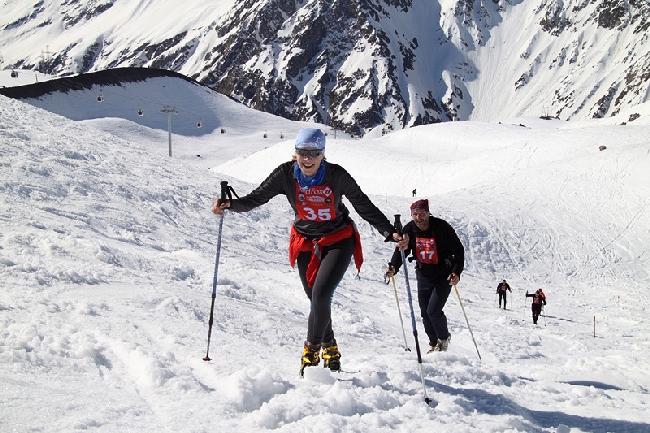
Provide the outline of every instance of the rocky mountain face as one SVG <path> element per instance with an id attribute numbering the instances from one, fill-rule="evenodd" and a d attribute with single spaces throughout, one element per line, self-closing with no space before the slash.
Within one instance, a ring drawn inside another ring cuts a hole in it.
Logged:
<path id="1" fill-rule="evenodd" d="M 647 35 L 650 24 L 650 4 L 645 0 L 541 0 L 527 3 L 522 0 L 301 0 L 241 0 L 230 2 L 224 14 L 192 13 L 192 3 L 182 10 L 167 10 L 154 2 L 130 0 L 41 0 L 30 6 L 21 0 L 11 0 L 2 8 L 8 12 L 0 18 L 0 43 L 5 67 L 41 68 L 52 74 L 67 75 L 120 67 L 153 67 L 180 72 L 250 107 L 292 119 L 324 123 L 357 136 L 384 133 L 416 125 L 455 120 L 492 120 L 506 116 L 547 115 L 568 120 L 613 115 L 626 108 L 649 100 L 650 46 Z M 131 23 L 118 25 L 115 20 Z"/>
<path id="2" fill-rule="evenodd" d="M 409 94 L 409 76 L 416 67 L 417 51 L 420 45 L 412 31 L 390 25 L 391 17 L 396 14 L 407 16 L 413 7 L 411 0 L 358 0 L 313 2 L 303 6 L 296 3 L 279 0 L 256 1 L 248 0 L 238 4 L 229 17 L 213 28 L 222 39 L 205 57 L 205 62 L 195 76 L 200 81 L 254 108 L 274 113 L 293 120 L 312 120 L 330 125 L 356 135 L 361 135 L 378 126 L 386 131 L 452 119 L 455 111 L 451 100 L 443 101 L 433 87 L 419 89 L 419 96 Z M 434 72 L 423 69 L 420 73 Z"/>
<path id="3" fill-rule="evenodd" d="M 515 89 L 523 88 L 533 81 L 538 73 L 545 73 L 545 69 L 555 73 L 555 80 L 549 80 L 550 90 L 554 93 L 548 104 L 554 107 L 553 114 L 567 118 L 586 117 L 598 118 L 616 114 L 622 109 L 648 100 L 650 88 L 650 45 L 648 41 L 648 29 L 650 25 L 650 3 L 646 0 L 606 0 L 602 1 L 577 1 L 573 2 L 551 1 L 543 3 L 533 11 L 540 16 L 539 25 L 544 33 L 556 39 L 554 46 L 541 51 L 534 57 L 522 55 L 528 63 L 528 69 L 516 80 Z M 576 83 L 581 83 L 580 90 L 576 89 Z"/>

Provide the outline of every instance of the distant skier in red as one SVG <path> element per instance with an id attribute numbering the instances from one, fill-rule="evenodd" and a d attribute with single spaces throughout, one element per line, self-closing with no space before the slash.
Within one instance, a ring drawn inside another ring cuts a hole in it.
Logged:
<path id="1" fill-rule="evenodd" d="M 533 323 L 537 325 L 538 318 L 541 313 L 543 305 L 546 305 L 546 297 L 541 288 L 533 294 L 529 294 L 527 290 L 525 297 L 532 297 L 533 299 L 531 307 L 532 311 Z"/>
<path id="2" fill-rule="evenodd" d="M 506 309 L 507 295 L 507 291 L 510 291 L 512 294 L 512 291 L 509 285 L 506 281 L 505 278 L 497 287 L 496 292 L 499 296 L 499 308 L 501 308 L 502 301 L 503 299 L 503 309 Z"/>

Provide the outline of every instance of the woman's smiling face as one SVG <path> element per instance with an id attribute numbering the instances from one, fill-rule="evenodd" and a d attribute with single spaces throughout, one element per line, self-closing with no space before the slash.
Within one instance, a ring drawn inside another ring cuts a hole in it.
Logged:
<path id="1" fill-rule="evenodd" d="M 304 152 L 300 152 L 296 151 L 296 156 L 299 167 L 302 172 L 305 176 L 310 177 L 314 176 L 317 172 L 324 157 L 322 153 L 315 148 L 304 148 L 299 150 L 319 152 L 317 156 L 312 156 Z"/>

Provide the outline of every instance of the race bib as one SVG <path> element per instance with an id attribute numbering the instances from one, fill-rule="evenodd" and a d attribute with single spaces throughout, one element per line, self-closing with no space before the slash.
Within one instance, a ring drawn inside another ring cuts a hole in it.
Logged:
<path id="1" fill-rule="evenodd" d="M 296 207 L 299 219 L 311 221 L 323 222 L 332 220 L 335 216 L 334 199 L 332 190 L 329 185 L 319 186 L 313 186 L 305 190 L 301 189 L 296 181 Z"/>
<path id="2" fill-rule="evenodd" d="M 435 238 L 422 238 L 416 237 L 416 257 L 418 262 L 425 264 L 438 264 L 438 254 L 435 242 Z"/>

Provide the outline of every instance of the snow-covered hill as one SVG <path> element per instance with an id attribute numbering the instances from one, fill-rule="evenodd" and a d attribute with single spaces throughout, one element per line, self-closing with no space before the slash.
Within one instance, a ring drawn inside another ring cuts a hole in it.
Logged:
<path id="1" fill-rule="evenodd" d="M 328 135 L 327 158 L 346 167 L 386 215 L 407 214 L 413 188 L 431 201 L 433 213 L 454 225 L 467 250 L 467 265 L 458 288 L 481 355 L 479 359 L 457 298 L 451 297 L 445 309 L 453 336 L 449 352 L 423 356 L 424 387 L 414 351 L 410 312 L 403 276 L 398 274 L 395 287 L 383 284 L 383 270 L 392 248 L 358 218 L 366 257 L 360 281 L 346 274 L 333 299 L 334 323 L 346 373 L 331 375 L 322 368 L 309 369 L 304 380 L 297 375 L 309 304 L 286 255 L 292 212 L 281 197 L 250 213 L 225 215 L 209 363 L 204 361 L 219 220 L 209 210 L 221 180 L 228 180 L 239 194 L 248 193 L 271 168 L 290 158 L 293 134 L 302 126 L 239 107 L 180 78 L 159 77 L 133 84 L 105 98 L 113 104 L 114 117 L 71 120 L 0 95 L 0 384 L 0 431 L 53 431 L 406 431 L 637 432 L 650 430 L 646 410 L 650 401 L 650 338 L 648 289 L 650 108 L 645 104 L 614 118 L 576 122 L 522 118 L 489 123 L 459 122 L 418 127 L 373 140 Z M 225 132 L 173 134 L 174 154 L 168 157 L 166 124 L 156 130 L 125 119 L 133 110 L 132 101 L 164 86 L 177 97 L 180 106 L 193 106 L 199 97 L 214 111 L 215 121 L 230 125 Z M 43 99 L 52 106 L 70 105 L 96 111 L 95 88 Z M 549 299 L 544 318 L 534 326 L 523 293 L 543 287 Z M 505 277 L 514 289 L 506 311 L 496 307 L 495 286 Z M 419 319 L 420 345 L 426 345 Z M 404 341 L 399 311 L 406 327 Z M 433 404 L 423 403 L 425 391 Z M 633 113 L 637 119 L 623 126 Z"/>
<path id="2" fill-rule="evenodd" d="M 315 1 L 247 0 L 185 1 L 181 9 L 174 1 L 90 0 L 25 2 L 5 0 L 0 17 L 0 58 L 5 68 L 38 69 L 57 76 L 99 71 L 119 67 L 147 67 L 177 71 L 255 109 L 291 119 L 329 124 L 356 136 L 379 135 L 412 126 L 451 120 L 495 120 L 511 117 L 544 115 L 572 120 L 611 116 L 648 100 L 650 77 L 650 47 L 647 32 L 650 22 L 650 7 L 647 1 L 600 0 L 596 1 L 440 1 L 386 0 Z"/>

